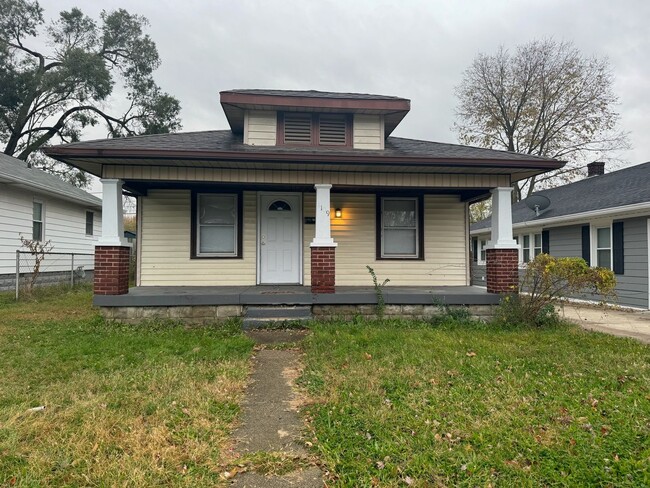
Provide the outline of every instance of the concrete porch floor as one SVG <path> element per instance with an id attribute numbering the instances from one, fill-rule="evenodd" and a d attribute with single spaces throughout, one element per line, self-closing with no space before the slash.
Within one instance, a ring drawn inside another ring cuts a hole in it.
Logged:
<path id="1" fill-rule="evenodd" d="M 309 286 L 275 285 L 224 287 L 216 286 L 143 286 L 130 288 L 127 295 L 96 295 L 93 300 L 94 305 L 105 307 L 131 307 L 237 305 L 342 305 L 377 304 L 377 298 L 373 287 L 348 286 L 337 286 L 335 294 L 312 294 Z M 432 305 L 442 303 L 449 305 L 494 305 L 499 303 L 500 295 L 487 293 L 486 288 L 474 286 L 450 286 L 416 287 L 386 286 L 383 290 L 385 304 L 406 305 Z"/>

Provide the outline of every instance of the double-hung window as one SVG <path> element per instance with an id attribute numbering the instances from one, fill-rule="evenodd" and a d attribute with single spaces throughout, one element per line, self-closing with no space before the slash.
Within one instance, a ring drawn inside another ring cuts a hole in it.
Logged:
<path id="1" fill-rule="evenodd" d="M 538 255 L 542 253 L 542 236 L 541 232 L 536 234 L 524 234 L 516 238 L 517 243 L 521 245 L 521 263 L 527 263 L 533 260 Z"/>
<path id="2" fill-rule="evenodd" d="M 380 202 L 380 208 L 378 226 L 380 230 L 380 241 L 379 258 L 417 259 L 422 257 L 422 220 L 420 198 L 416 197 L 381 197 Z"/>
<path id="3" fill-rule="evenodd" d="M 611 227 L 600 227 L 596 228 L 596 266 L 612 269 L 612 244 Z"/>
<path id="4" fill-rule="evenodd" d="M 197 193 L 195 197 L 195 207 L 194 226 L 195 238 L 193 256 L 198 257 L 239 257 L 241 253 L 241 220 L 240 195 L 236 194 L 216 193 Z"/>
<path id="5" fill-rule="evenodd" d="M 32 239 L 35 241 L 42 241 L 43 239 L 44 216 L 43 207 L 43 203 L 41 202 L 33 201 L 33 226 Z"/>
<path id="6" fill-rule="evenodd" d="M 533 238 L 534 242 L 533 257 L 533 259 L 537 256 L 542 253 L 542 235 L 543 234 L 539 233 L 538 234 L 534 234 Z"/>
<path id="7" fill-rule="evenodd" d="M 85 233 L 88 237 L 93 235 L 94 223 L 94 212 L 90 211 L 86 211 Z"/>

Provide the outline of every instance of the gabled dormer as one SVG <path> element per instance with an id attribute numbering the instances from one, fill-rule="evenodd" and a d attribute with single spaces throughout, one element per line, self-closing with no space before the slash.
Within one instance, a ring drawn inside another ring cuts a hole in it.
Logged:
<path id="1" fill-rule="evenodd" d="M 383 150 L 385 140 L 410 110 L 410 101 L 404 98 L 376 95 L 310 91 L 260 90 L 232 90 L 220 92 L 221 103 L 233 133 L 242 136 L 244 145 L 269 146 L 317 149 L 350 149 Z"/>

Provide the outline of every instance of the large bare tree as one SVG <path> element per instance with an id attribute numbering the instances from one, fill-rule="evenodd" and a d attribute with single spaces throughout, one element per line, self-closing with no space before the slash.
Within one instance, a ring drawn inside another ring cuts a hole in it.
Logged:
<path id="1" fill-rule="evenodd" d="M 455 90 L 458 98 L 457 119 L 454 127 L 462 143 L 526 154 L 543 156 L 569 161 L 564 168 L 517 183 L 514 193 L 515 200 L 524 198 L 536 189 L 559 185 L 571 181 L 590 160 L 606 158 L 616 151 L 629 147 L 626 134 L 618 129 L 619 114 L 615 110 L 618 100 L 613 89 L 613 77 L 607 60 L 594 57 L 586 57 L 570 42 L 543 40 L 519 46 L 512 52 L 502 46 L 495 54 L 479 54 L 464 74 L 463 80 Z"/>
<path id="2" fill-rule="evenodd" d="M 98 21 L 87 16 L 78 8 L 60 12 L 58 18 L 46 24 L 41 7 L 37 0 L 0 0 L 0 138 L 4 153 L 26 160 L 31 156 L 36 164 L 59 175 L 78 186 L 83 186 L 87 181 L 83 174 L 54 163 L 38 153 L 39 148 L 54 141 L 73 142 L 79 139 L 84 128 L 104 123 L 108 137 L 121 137 L 135 134 L 169 132 L 180 128 L 178 100 L 160 89 L 153 79 L 153 72 L 160 64 L 156 45 L 144 31 L 148 23 L 145 18 L 122 9 L 102 12 Z M 116 84 L 121 84 L 121 102 L 110 99 Z M 109 102 L 125 107 L 119 112 L 110 109 Z"/>

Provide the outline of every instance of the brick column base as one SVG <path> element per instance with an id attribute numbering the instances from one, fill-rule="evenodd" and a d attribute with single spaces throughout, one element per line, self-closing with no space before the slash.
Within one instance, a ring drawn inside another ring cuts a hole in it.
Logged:
<path id="1" fill-rule="evenodd" d="M 130 248 L 121 246 L 95 246 L 94 295 L 120 295 L 128 293 L 129 267 Z"/>
<path id="2" fill-rule="evenodd" d="M 311 247 L 311 289 L 312 293 L 322 294 L 335 292 L 335 247 Z"/>
<path id="3" fill-rule="evenodd" d="M 518 267 L 518 249 L 486 249 L 487 292 L 492 293 L 517 293 L 519 284 Z"/>

